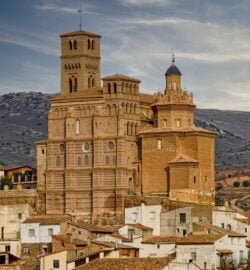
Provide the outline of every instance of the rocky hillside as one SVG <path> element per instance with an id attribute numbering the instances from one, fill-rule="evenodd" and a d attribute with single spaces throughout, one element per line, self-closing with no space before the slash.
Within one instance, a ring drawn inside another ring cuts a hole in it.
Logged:
<path id="1" fill-rule="evenodd" d="M 25 164 L 35 166 L 35 147 L 34 142 L 46 138 L 47 128 L 47 113 L 49 109 L 49 100 L 53 95 L 44 94 L 35 92 L 27 93 L 11 93 L 0 96 L 0 164 L 7 166 L 13 166 Z M 196 114 L 196 125 L 216 131 L 219 133 L 216 144 L 216 161 L 217 169 L 223 169 L 237 166 L 242 167 L 246 167 L 250 166 L 250 112 L 228 111 L 197 109 Z"/>

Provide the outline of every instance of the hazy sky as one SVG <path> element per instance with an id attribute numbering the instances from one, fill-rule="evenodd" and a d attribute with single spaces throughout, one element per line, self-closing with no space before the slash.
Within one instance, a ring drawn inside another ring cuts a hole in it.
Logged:
<path id="1" fill-rule="evenodd" d="M 102 76 L 115 73 L 125 74 L 138 78 L 142 81 L 141 91 L 150 93 L 163 89 L 164 81 L 164 74 L 171 61 L 171 48 L 173 48 L 176 56 L 176 62 L 183 75 L 182 81 L 185 89 L 194 93 L 196 102 L 200 108 L 211 108 L 241 110 L 250 110 L 250 0 L 81 0 L 0 0 L 0 89 L 1 93 L 21 91 L 40 91 L 50 93 L 59 92 L 59 35 L 66 32 L 77 30 L 79 22 L 77 11 L 82 1 L 84 11 L 83 16 L 83 26 L 84 30 L 102 34 Z"/>

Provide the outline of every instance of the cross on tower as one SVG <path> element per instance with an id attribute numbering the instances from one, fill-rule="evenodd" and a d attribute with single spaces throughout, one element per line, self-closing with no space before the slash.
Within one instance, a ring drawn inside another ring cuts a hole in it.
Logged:
<path id="1" fill-rule="evenodd" d="M 80 22 L 79 25 L 81 31 L 82 29 L 82 15 L 83 11 L 82 8 L 82 4 L 80 4 L 80 9 L 78 10 Z"/>

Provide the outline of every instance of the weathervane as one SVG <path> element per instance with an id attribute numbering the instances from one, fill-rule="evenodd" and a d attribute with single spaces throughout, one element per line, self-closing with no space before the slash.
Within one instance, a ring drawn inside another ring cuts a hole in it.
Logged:
<path id="1" fill-rule="evenodd" d="M 80 3 L 80 9 L 78 10 L 80 22 L 79 25 L 81 31 L 82 29 L 82 14 L 83 12 L 82 7 L 82 3 Z"/>

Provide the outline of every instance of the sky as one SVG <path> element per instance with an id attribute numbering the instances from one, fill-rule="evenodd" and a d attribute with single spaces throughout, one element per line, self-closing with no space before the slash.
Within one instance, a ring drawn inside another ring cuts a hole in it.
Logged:
<path id="1" fill-rule="evenodd" d="M 193 92 L 195 101 L 199 108 L 212 108 L 230 110 L 241 110 L 250 111 L 250 0 L 244 0 L 21 0 L 0 0 L 0 94 L 22 91 L 36 91 L 48 93 L 58 93 L 60 89 L 60 50 L 59 35 L 79 29 L 79 15 L 77 11 L 82 3 L 83 15 L 83 29 L 92 32 L 102 35 L 102 77 L 117 73 L 136 77 L 142 81 L 140 88 L 141 92 L 151 93 L 163 90 L 164 86 L 164 73 L 170 64 L 173 50 L 176 58 L 176 64 L 182 73 L 182 84 L 184 89 Z"/>

